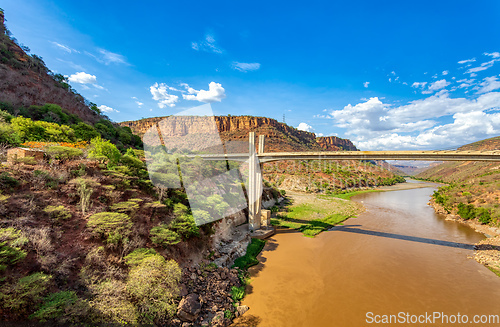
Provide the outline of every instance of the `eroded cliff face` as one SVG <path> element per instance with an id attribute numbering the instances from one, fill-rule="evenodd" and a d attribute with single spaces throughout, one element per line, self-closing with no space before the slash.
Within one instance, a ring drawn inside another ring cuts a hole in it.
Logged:
<path id="1" fill-rule="evenodd" d="M 334 136 L 330 137 L 321 137 L 317 138 L 314 133 L 302 131 L 270 118 L 263 117 L 243 116 L 226 116 L 204 117 L 168 116 L 170 117 L 161 117 L 149 118 L 136 121 L 128 121 L 120 123 L 120 125 L 130 127 L 134 133 L 143 136 L 147 130 L 156 124 L 162 132 L 164 137 L 170 137 L 174 138 L 197 134 L 210 134 L 218 131 L 223 142 L 230 141 L 248 141 L 248 132 L 253 131 L 258 135 L 266 135 L 266 141 L 265 152 L 290 151 L 324 151 L 357 150 L 350 140 L 342 139 Z"/>
<path id="2" fill-rule="evenodd" d="M 317 142 L 323 149 L 333 151 L 332 149 L 337 146 L 340 150 L 349 151 L 359 151 L 351 141 L 347 139 L 343 139 L 335 136 L 329 136 L 327 137 L 318 137 L 316 140 Z"/>

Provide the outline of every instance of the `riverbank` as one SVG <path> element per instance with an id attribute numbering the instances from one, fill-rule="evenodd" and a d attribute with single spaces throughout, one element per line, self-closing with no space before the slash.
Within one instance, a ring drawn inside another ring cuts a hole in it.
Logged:
<path id="1" fill-rule="evenodd" d="M 498 228 L 482 224 L 475 220 L 464 220 L 458 215 L 453 213 L 449 213 L 439 204 L 432 198 L 428 204 L 433 207 L 436 213 L 445 216 L 445 220 L 456 222 L 465 225 L 479 233 L 483 234 L 488 238 L 476 243 L 474 247 L 475 251 L 474 258 L 477 262 L 481 263 L 500 277 L 500 228 Z"/>

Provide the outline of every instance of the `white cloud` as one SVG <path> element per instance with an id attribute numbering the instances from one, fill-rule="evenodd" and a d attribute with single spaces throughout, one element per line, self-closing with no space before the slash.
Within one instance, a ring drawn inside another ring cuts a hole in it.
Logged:
<path id="1" fill-rule="evenodd" d="M 442 72 L 442 75 L 445 76 L 449 74 L 449 72 L 450 71 L 446 70 Z"/>
<path id="2" fill-rule="evenodd" d="M 480 71 L 483 71 L 491 67 L 492 67 L 495 62 L 500 60 L 500 59 L 493 59 L 489 61 L 482 63 L 480 66 L 468 69 L 465 73 L 472 74 L 476 73 Z M 472 75 L 471 76 L 472 78 Z"/>
<path id="3" fill-rule="evenodd" d="M 371 82 L 364 82 L 363 85 L 365 88 L 369 88 L 368 87 L 370 83 Z"/>
<path id="4" fill-rule="evenodd" d="M 491 76 L 493 77 L 488 77 L 484 78 L 483 82 L 478 85 L 481 87 L 477 87 L 478 91 L 476 92 L 479 94 L 490 92 L 492 91 L 500 88 L 500 82 L 496 76 Z"/>
<path id="5" fill-rule="evenodd" d="M 315 136 L 318 137 L 322 137 L 325 135 L 322 133 L 315 133 Z"/>
<path id="6" fill-rule="evenodd" d="M 209 83 L 209 90 L 196 90 L 185 83 L 182 84 L 187 90 L 189 94 L 182 94 L 183 98 L 187 100 L 195 100 L 201 102 L 208 103 L 215 102 L 219 102 L 226 97 L 225 90 L 220 83 L 212 82 Z"/>
<path id="7" fill-rule="evenodd" d="M 330 114 L 335 120 L 336 126 L 347 129 L 346 135 L 352 135 L 351 139 L 359 148 L 367 150 L 410 149 L 414 148 L 423 149 L 437 149 L 466 144 L 472 141 L 500 134 L 500 92 L 491 92 L 482 94 L 475 99 L 457 98 L 450 98 L 448 91 L 442 90 L 436 94 L 424 99 L 413 101 L 405 105 L 397 106 L 384 103 L 376 97 L 355 105 L 348 105 L 340 110 L 334 110 Z M 438 123 L 437 118 L 450 117 L 454 122 L 446 124 Z"/>
<path id="8" fill-rule="evenodd" d="M 412 85 L 413 88 L 424 88 L 427 83 L 428 82 L 414 82 Z"/>
<path id="9" fill-rule="evenodd" d="M 135 102 L 138 106 L 140 108 L 143 104 L 143 103 L 139 101 L 135 101 Z"/>
<path id="10" fill-rule="evenodd" d="M 458 64 L 462 64 L 471 63 L 476 61 L 476 58 L 471 58 L 473 59 L 470 59 L 458 61 Z"/>
<path id="11" fill-rule="evenodd" d="M 247 63 L 237 62 L 233 62 L 232 66 L 233 68 L 234 69 L 243 72 L 254 71 L 260 69 L 260 63 Z"/>
<path id="12" fill-rule="evenodd" d="M 427 90 L 422 91 L 423 94 L 430 94 L 442 89 L 451 84 L 444 79 L 433 82 L 433 83 L 430 84 Z"/>
<path id="13" fill-rule="evenodd" d="M 155 85 L 150 86 L 150 91 L 152 95 L 153 100 L 158 101 L 158 104 L 157 104 L 159 108 L 164 108 L 165 106 L 174 107 L 176 102 L 178 102 L 179 97 L 168 93 L 169 86 L 163 83 L 158 84 L 158 83 L 153 84 Z"/>
<path id="14" fill-rule="evenodd" d="M 474 85 L 475 79 L 462 79 L 455 82 L 460 83 L 462 83 L 457 87 L 460 88 L 468 88 Z"/>
<path id="15" fill-rule="evenodd" d="M 484 55 L 489 56 L 493 58 L 500 58 L 500 54 L 499 52 L 487 53 L 485 51 Z"/>
<path id="16" fill-rule="evenodd" d="M 95 75 L 88 74 L 84 72 L 78 72 L 74 74 L 73 74 L 68 77 L 69 82 L 83 84 L 94 84 L 98 81 L 97 80 Z"/>
<path id="17" fill-rule="evenodd" d="M 98 108 L 103 112 L 107 113 L 111 113 L 114 112 L 119 113 L 119 111 L 112 108 L 108 106 L 104 105 L 100 105 Z"/>
<path id="18" fill-rule="evenodd" d="M 129 65 L 125 57 L 119 54 L 108 51 L 104 49 L 99 49 L 99 53 L 102 55 L 101 60 L 107 65 L 112 64 L 110 63 L 118 64 L 122 64 Z"/>
<path id="19" fill-rule="evenodd" d="M 205 35 L 205 39 L 199 42 L 192 42 L 190 47 L 196 51 L 200 51 L 210 52 L 214 53 L 221 54 L 225 51 L 224 50 L 220 48 L 217 44 L 213 35 L 209 34 Z"/>
<path id="20" fill-rule="evenodd" d="M 66 52 L 71 53 L 80 53 L 80 52 L 68 46 L 61 44 L 60 43 L 51 41 L 51 43 L 60 49 L 61 49 Z"/>
<path id="21" fill-rule="evenodd" d="M 297 129 L 303 131 L 310 132 L 314 131 L 314 128 L 306 123 L 302 122 L 297 126 Z"/>

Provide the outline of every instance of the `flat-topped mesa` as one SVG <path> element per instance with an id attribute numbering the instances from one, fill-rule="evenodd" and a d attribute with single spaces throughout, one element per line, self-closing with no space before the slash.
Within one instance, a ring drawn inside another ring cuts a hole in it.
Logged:
<path id="1" fill-rule="evenodd" d="M 166 135 L 171 137 L 182 136 L 192 133 L 200 134 L 207 133 L 212 133 L 214 129 L 214 122 L 217 129 L 223 142 L 230 140 L 237 140 L 241 141 L 248 140 L 248 132 L 253 131 L 257 134 L 266 136 L 266 151 L 274 152 L 283 151 L 322 151 L 357 150 L 351 142 L 337 137 L 326 137 L 316 138 L 315 134 L 310 132 L 302 131 L 273 119 L 265 117 L 243 116 L 216 116 L 212 118 L 206 117 L 178 116 L 171 116 L 167 117 L 158 117 L 142 119 L 137 121 L 128 121 L 120 123 L 120 125 L 130 127 L 134 133 L 143 136 L 146 131 L 154 125 L 159 124 L 161 129 Z"/>
<path id="2" fill-rule="evenodd" d="M 351 141 L 347 139 L 343 139 L 336 136 L 330 136 L 326 137 L 320 137 L 316 138 L 317 143 L 324 149 L 330 151 L 342 150 L 347 151 L 359 151 L 356 147 Z"/>

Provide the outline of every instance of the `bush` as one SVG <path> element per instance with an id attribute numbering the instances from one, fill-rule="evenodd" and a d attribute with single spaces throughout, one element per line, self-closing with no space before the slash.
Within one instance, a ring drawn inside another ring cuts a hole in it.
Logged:
<path id="1" fill-rule="evenodd" d="M 0 143 L 8 144 L 14 146 L 18 145 L 22 142 L 20 137 L 17 132 L 15 132 L 11 125 L 7 123 L 0 122 Z"/>
<path id="2" fill-rule="evenodd" d="M 37 306 L 46 290 L 52 278 L 52 275 L 47 275 L 41 272 L 38 272 L 22 278 L 16 283 L 11 285 L 7 285 L 2 288 L 2 292 L 0 294 L 0 302 L 2 302 L 2 306 L 16 313 L 25 313 L 28 308 L 33 308 Z"/>
<path id="3" fill-rule="evenodd" d="M 75 159 L 82 156 L 84 152 L 80 149 L 62 146 L 52 146 L 46 149 L 46 153 L 52 158 L 63 161 Z"/>
<path id="4" fill-rule="evenodd" d="M 61 220 L 65 220 L 71 218 L 71 214 L 69 210 L 67 209 L 62 205 L 56 206 L 52 206 L 50 205 L 45 208 L 42 210 L 46 213 L 53 219 L 57 221 Z"/>
<path id="5" fill-rule="evenodd" d="M 169 228 L 169 226 L 165 224 L 153 227 L 150 231 L 151 239 L 154 244 L 165 246 L 174 245 L 180 242 L 181 238 L 179 234 Z"/>
<path id="6" fill-rule="evenodd" d="M 25 258 L 27 253 L 21 249 L 29 240 L 18 230 L 12 227 L 7 228 L 0 228 L 0 271 L 5 270 L 8 265 L 13 265 Z"/>
<path id="7" fill-rule="evenodd" d="M 148 248 L 140 248 L 135 250 L 131 253 L 124 257 L 126 264 L 130 266 L 136 266 L 140 264 L 143 260 L 149 257 L 156 255 L 158 255 L 156 251 L 154 249 Z"/>
<path id="8" fill-rule="evenodd" d="M 483 208 L 481 207 L 476 209 L 476 215 L 478 218 L 479 222 L 480 222 L 483 224 L 487 224 L 491 222 L 491 220 L 492 220 L 490 211 L 486 208 Z"/>
<path id="9" fill-rule="evenodd" d="M 466 220 L 473 219 L 476 217 L 476 211 L 474 205 L 470 204 L 459 203 L 457 207 L 458 208 L 458 212 L 457 212 L 459 216 Z"/>
<path id="10" fill-rule="evenodd" d="M 77 302 L 78 298 L 75 292 L 71 291 L 60 291 L 62 292 L 53 293 L 46 297 L 44 301 L 39 310 L 37 310 L 34 314 L 30 315 L 30 319 L 36 318 L 37 319 L 44 322 L 50 319 L 55 319 L 60 317 L 66 313 L 67 309 L 73 305 Z"/>
<path id="11" fill-rule="evenodd" d="M 79 124 L 72 125 L 75 135 L 77 139 L 85 141 L 89 141 L 101 135 L 99 133 L 94 127 L 82 122 L 77 123 Z"/>
<path id="12" fill-rule="evenodd" d="M 139 208 L 139 205 L 134 201 L 123 201 L 125 202 L 120 202 L 115 204 L 110 207 L 111 210 L 114 211 L 122 213 L 132 214 L 136 212 Z"/>
<path id="13" fill-rule="evenodd" d="M 69 180 L 69 184 L 71 184 L 76 185 L 80 198 L 80 204 L 83 215 L 85 215 L 86 209 L 89 207 L 90 203 L 90 198 L 93 192 L 93 187 L 100 185 L 100 184 L 91 179 L 87 178 L 77 178 L 70 181 Z"/>
<path id="14" fill-rule="evenodd" d="M 159 324 L 164 325 L 175 313 L 177 306 L 175 301 L 179 294 L 179 284 L 181 276 L 181 270 L 176 262 L 172 260 L 167 261 L 160 255 L 154 255 L 144 259 L 136 266 L 131 269 L 127 281 L 127 290 L 129 294 L 133 299 L 140 313 L 140 317 L 139 322 L 145 324 Z"/>
<path id="15" fill-rule="evenodd" d="M 90 303 L 95 310 L 100 313 L 101 317 L 97 317 L 96 322 L 106 325 L 113 324 L 124 325 L 128 324 L 137 325 L 139 314 L 136 307 L 132 303 L 128 297 L 126 284 L 120 281 L 114 280 L 108 280 L 96 286 L 92 287 L 95 298 Z"/>
<path id="16" fill-rule="evenodd" d="M 112 167 L 116 165 L 119 161 L 121 157 L 121 154 L 117 147 L 109 141 L 102 140 L 100 136 L 95 138 L 90 141 L 91 148 L 88 157 L 91 158 L 100 158 L 105 157 L 108 161 L 108 167 Z"/>
<path id="17" fill-rule="evenodd" d="M 0 174 L 0 188 L 3 190 L 10 190 L 13 188 L 14 188 L 19 185 L 19 181 L 16 179 L 10 176 L 11 175 L 7 172 L 4 172 Z"/>
<path id="18" fill-rule="evenodd" d="M 123 213 L 107 212 L 102 212 L 90 216 L 88 221 L 87 226 L 94 234 L 102 236 L 106 236 L 108 243 L 116 243 L 117 240 L 120 240 L 124 237 L 130 234 L 133 224 L 131 221 L 129 216 Z"/>

